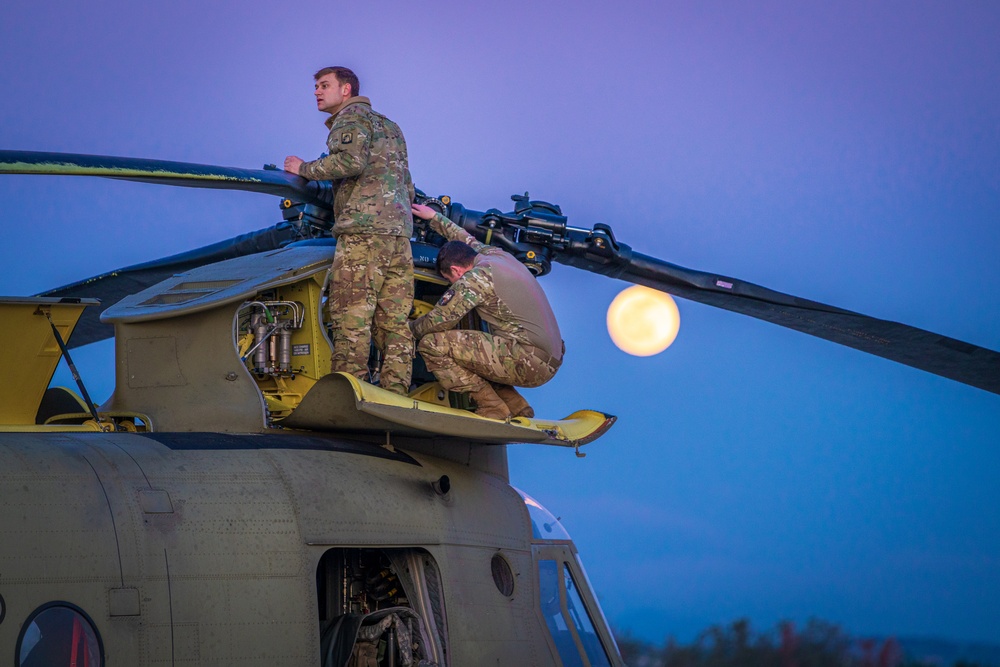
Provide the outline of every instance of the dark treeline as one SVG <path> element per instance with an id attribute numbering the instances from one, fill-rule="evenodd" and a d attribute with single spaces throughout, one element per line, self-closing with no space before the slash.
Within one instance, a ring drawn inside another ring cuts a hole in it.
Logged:
<path id="1" fill-rule="evenodd" d="M 625 663 L 630 667 L 997 667 L 1000 663 L 993 660 L 981 661 L 941 654 L 932 655 L 907 650 L 906 641 L 902 644 L 893 638 L 883 639 L 852 638 L 836 625 L 813 618 L 800 628 L 789 622 L 783 622 L 771 630 L 756 633 L 747 619 L 739 619 L 726 626 L 716 625 L 702 631 L 691 644 L 683 645 L 670 638 L 662 646 L 637 639 L 626 633 L 616 636 Z"/>

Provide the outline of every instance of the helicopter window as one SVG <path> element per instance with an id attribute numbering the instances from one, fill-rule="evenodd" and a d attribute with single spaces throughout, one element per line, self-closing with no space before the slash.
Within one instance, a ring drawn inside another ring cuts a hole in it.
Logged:
<path id="1" fill-rule="evenodd" d="M 514 576 L 509 564 L 504 557 L 498 553 L 493 555 L 491 562 L 491 571 L 495 585 L 500 593 L 506 597 L 512 597 L 514 590 Z"/>
<path id="2" fill-rule="evenodd" d="M 539 560 L 539 590 L 541 610 L 564 667 L 573 667 L 584 664 L 581 650 L 591 667 L 610 667 L 610 662 L 577 588 L 576 583 L 567 564 L 552 560 Z"/>
<path id="3" fill-rule="evenodd" d="M 571 540 L 570 536 L 557 518 L 536 500 L 527 494 L 515 488 L 525 503 L 528 510 L 532 526 L 532 537 L 536 540 Z"/>
<path id="4" fill-rule="evenodd" d="M 550 633 L 564 667 L 583 667 L 584 663 L 562 606 L 561 598 L 564 594 L 560 587 L 559 564 L 552 560 L 542 560 L 538 562 L 539 570 L 539 592 L 541 609 Z"/>
<path id="5" fill-rule="evenodd" d="M 90 619 L 79 609 L 67 603 L 57 602 L 45 605 L 34 612 L 22 629 L 16 649 L 18 658 L 17 667 L 67 667 L 74 666 L 103 667 L 103 644 Z"/>
<path id="6" fill-rule="evenodd" d="M 612 653 L 617 654 L 621 653 L 613 633 L 610 631 L 610 627 L 601 607 L 599 605 L 594 608 L 588 608 L 593 615 L 589 620 L 595 621 L 602 627 L 609 630 L 606 634 L 611 643 Z M 575 554 L 576 574 L 584 588 L 593 591 L 594 589 L 587 574 L 579 554 Z M 592 664 L 597 664 L 591 659 Z"/>
<path id="7" fill-rule="evenodd" d="M 566 592 L 566 607 L 570 618 L 574 625 L 582 643 L 588 659 L 592 667 L 610 667 L 610 662 L 602 647 L 593 623 L 586 609 L 578 591 L 575 582 L 567 564 L 563 564 L 563 581 Z"/>

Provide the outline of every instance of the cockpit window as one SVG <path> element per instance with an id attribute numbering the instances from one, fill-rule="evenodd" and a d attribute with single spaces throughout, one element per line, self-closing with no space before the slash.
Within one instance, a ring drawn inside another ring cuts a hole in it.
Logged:
<path id="1" fill-rule="evenodd" d="M 567 610 L 580 638 L 589 661 L 592 667 L 610 667 L 610 663 L 602 647 L 593 623 L 584 605 L 570 571 L 566 564 L 563 564 L 562 570 L 566 594 L 566 602 Z"/>
<path id="2" fill-rule="evenodd" d="M 22 630 L 16 653 L 18 657 L 17 667 L 56 667 L 60 666 L 103 667 L 103 651 L 99 636 L 91 622 L 81 611 L 64 603 L 55 603 L 42 607 L 33 614 Z"/>
<path id="3" fill-rule="evenodd" d="M 610 667 L 610 662 L 581 596 L 567 563 L 551 560 L 539 560 L 539 590 L 541 610 L 561 661 L 565 667 L 584 666 L 582 652 L 592 667 Z"/>
<path id="4" fill-rule="evenodd" d="M 583 667 L 583 662 L 575 640 L 569 626 L 568 620 L 562 610 L 560 590 L 559 565 L 556 561 L 548 560 L 542 560 L 538 562 L 539 570 L 539 582 L 540 604 L 545 621 L 564 667 Z"/>
<path id="5" fill-rule="evenodd" d="M 522 491 L 515 489 L 523 499 L 527 507 L 532 525 L 532 537 L 537 540 L 571 540 L 570 536 L 560 522 L 558 518 L 553 515 L 536 500 Z"/>

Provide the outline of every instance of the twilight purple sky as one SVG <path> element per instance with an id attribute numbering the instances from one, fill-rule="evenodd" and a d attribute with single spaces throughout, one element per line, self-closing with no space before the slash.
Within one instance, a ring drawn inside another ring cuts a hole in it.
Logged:
<path id="1" fill-rule="evenodd" d="M 354 67 L 375 107 L 400 123 L 407 137 L 414 180 L 428 194 L 447 194 L 471 208 L 509 207 L 509 194 L 521 192 L 560 204 L 574 226 L 610 223 L 620 239 L 641 253 L 1000 349 L 1000 5 L 990 2 L 679 2 L 335 3 L 75 2 L 41 0 L 4 7 L 0 32 L 0 148 L 145 157 L 255 168 L 291 153 L 313 158 L 323 149 L 326 132 L 312 99 L 312 71 L 331 63 Z M 556 417 L 587 406 L 619 415 L 619 424 L 578 460 L 567 450 L 519 446 L 511 450 L 512 481 L 561 517 L 576 541 L 611 623 L 655 641 L 671 633 L 685 640 L 709 624 L 748 615 L 758 627 L 816 616 L 841 624 L 852 633 L 1000 641 L 1000 397 L 765 323 L 682 300 L 679 339 L 666 353 L 640 360 L 616 350 L 603 327 L 607 305 L 624 284 L 558 265 L 544 281 L 567 340 L 568 360 L 551 384 L 526 393 L 540 414 Z M 0 294 L 27 295 L 109 270 L 210 243 L 278 222 L 277 200 L 261 195 L 177 189 L 93 179 L 2 177 L 5 243 L 0 250 Z M 77 362 L 98 401 L 112 391 L 112 346 L 106 342 L 77 352 Z"/>

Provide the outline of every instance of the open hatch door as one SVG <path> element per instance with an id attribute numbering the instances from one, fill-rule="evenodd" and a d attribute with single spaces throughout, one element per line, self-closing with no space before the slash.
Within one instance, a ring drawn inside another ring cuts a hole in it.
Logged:
<path id="1" fill-rule="evenodd" d="M 377 433 L 391 432 L 399 435 L 452 437 L 492 444 L 530 443 L 575 447 L 592 441 L 610 429 L 617 417 L 591 410 L 578 411 L 561 420 L 514 418 L 506 422 L 479 416 L 471 412 L 399 395 L 361 381 L 346 373 L 332 373 L 321 378 L 309 391 L 293 412 L 280 423 L 284 427 L 320 431 L 347 431 Z"/>
<path id="2" fill-rule="evenodd" d="M 97 299 L 68 299 L 33 297 L 2 297 L 0 301 L 0 319 L 3 323 L 0 333 L 0 363 L 3 370 L 3 380 L 0 384 L 0 426 L 34 425 L 44 396 L 61 356 L 60 347 L 53 333 L 48 314 L 63 340 L 68 340 L 86 307 L 101 304 Z"/>

